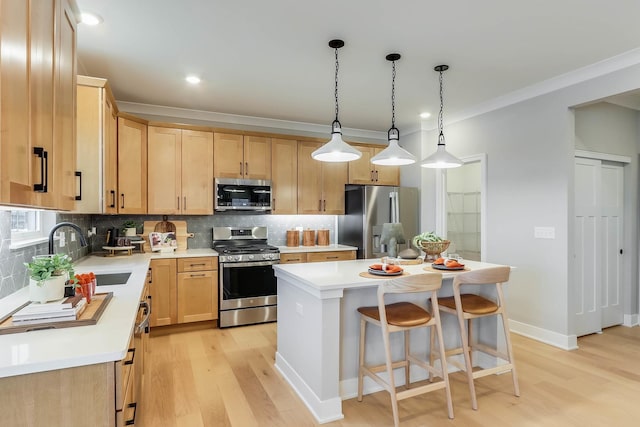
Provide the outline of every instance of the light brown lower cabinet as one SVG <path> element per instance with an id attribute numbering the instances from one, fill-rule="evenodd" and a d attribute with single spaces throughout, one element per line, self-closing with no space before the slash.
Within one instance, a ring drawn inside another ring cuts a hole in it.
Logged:
<path id="1" fill-rule="evenodd" d="M 151 260 L 148 281 L 150 294 L 153 306 L 150 323 L 151 327 L 218 319 L 218 257 L 190 257 L 188 258 L 157 259 Z"/>
<path id="2" fill-rule="evenodd" d="M 141 354 L 136 352 L 132 335 L 127 355 L 123 360 L 16 376 L 0 379 L 0 390 L 6 391 L 0 401 L 1 424 L 14 427 L 31 426 L 64 427 L 116 427 L 135 425 L 136 401 L 135 374 Z"/>
<path id="3" fill-rule="evenodd" d="M 325 252 L 310 252 L 288 253 L 284 253 L 280 254 L 280 264 L 302 263 L 311 262 L 323 262 L 347 260 L 356 260 L 356 251 L 327 251 Z"/>

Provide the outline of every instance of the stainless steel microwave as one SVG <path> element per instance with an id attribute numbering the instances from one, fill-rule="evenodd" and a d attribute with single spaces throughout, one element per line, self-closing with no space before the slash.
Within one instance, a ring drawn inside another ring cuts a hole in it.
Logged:
<path id="1" fill-rule="evenodd" d="M 235 179 L 215 178 L 214 210 L 218 212 L 233 211 L 250 211 L 268 213 L 272 210 L 271 184 L 271 180 L 257 180 Z"/>

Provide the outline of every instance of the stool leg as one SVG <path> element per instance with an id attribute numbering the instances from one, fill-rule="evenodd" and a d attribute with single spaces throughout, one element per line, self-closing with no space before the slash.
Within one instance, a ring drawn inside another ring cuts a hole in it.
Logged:
<path id="1" fill-rule="evenodd" d="M 437 332 L 439 350 L 441 365 L 441 373 L 443 380 L 445 383 L 445 389 L 448 411 L 448 417 L 453 420 L 454 416 L 450 384 L 448 374 L 448 368 L 446 358 L 446 352 L 445 350 L 439 310 L 434 311 L 434 317 L 436 318 L 435 331 L 430 327 L 431 333 Z"/>
<path id="2" fill-rule="evenodd" d="M 365 343 L 366 325 L 366 321 L 361 317 L 360 331 L 359 352 L 359 359 L 358 382 L 358 395 L 357 399 L 360 403 L 362 401 L 363 389 L 363 370 L 365 355 Z"/>
<path id="3" fill-rule="evenodd" d="M 470 353 L 466 328 L 466 324 L 462 309 L 462 303 L 458 293 L 455 295 L 457 316 L 458 318 L 464 357 L 467 377 L 470 393 L 472 409 L 477 410 L 477 400 L 475 390 L 472 367 L 470 357 Z"/>
<path id="4" fill-rule="evenodd" d="M 503 312 L 501 315 L 505 335 L 505 339 L 507 347 L 507 356 L 508 354 L 510 364 L 512 365 L 511 370 L 515 396 L 520 396 L 520 393 L 518 380 L 513 353 L 512 344 L 511 345 L 509 326 L 507 315 Z"/>
<path id="5" fill-rule="evenodd" d="M 385 350 L 385 354 L 387 373 L 389 377 L 388 382 L 390 396 L 392 405 L 393 416 L 394 420 L 394 426 L 398 427 L 399 425 L 398 404 L 397 400 L 395 383 L 394 379 L 390 346 L 390 342 L 389 331 L 383 323 L 382 328 L 383 341 Z"/>
<path id="6" fill-rule="evenodd" d="M 409 360 L 410 344 L 410 331 L 405 329 L 404 333 L 405 355 L 405 384 L 406 388 L 410 388 L 410 364 Z"/>
<path id="7" fill-rule="evenodd" d="M 474 364 L 473 357 L 473 344 L 474 340 L 473 335 L 473 324 L 472 319 L 468 319 L 467 322 L 468 348 L 469 346 L 469 358 L 471 367 L 473 368 Z"/>
<path id="8" fill-rule="evenodd" d="M 434 335 L 436 332 L 433 327 L 429 327 L 430 340 L 429 355 L 429 360 L 430 366 L 434 367 L 435 359 L 435 335 Z M 429 371 L 429 381 L 433 383 L 433 372 Z"/>

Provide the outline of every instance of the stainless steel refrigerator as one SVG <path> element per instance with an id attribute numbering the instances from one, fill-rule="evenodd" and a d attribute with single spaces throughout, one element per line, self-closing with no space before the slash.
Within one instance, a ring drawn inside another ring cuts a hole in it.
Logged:
<path id="1" fill-rule="evenodd" d="M 418 234 L 419 213 L 418 188 L 381 186 L 346 185 L 345 190 L 345 215 L 338 216 L 338 243 L 358 247 L 357 258 L 378 258 L 387 255 L 387 248 L 381 242 L 382 227 L 384 223 L 401 222 L 407 243 L 398 245 L 398 251 L 408 247 L 413 236 Z"/>

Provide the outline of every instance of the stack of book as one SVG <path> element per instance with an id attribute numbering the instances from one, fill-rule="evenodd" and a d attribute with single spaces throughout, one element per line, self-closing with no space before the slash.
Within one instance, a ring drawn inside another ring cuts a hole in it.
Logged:
<path id="1" fill-rule="evenodd" d="M 24 325 L 44 323 L 69 321 L 78 319 L 86 307 L 86 299 L 81 295 L 78 295 L 61 300 L 44 304 L 32 303 L 24 307 L 12 315 L 12 321 L 13 325 Z"/>

